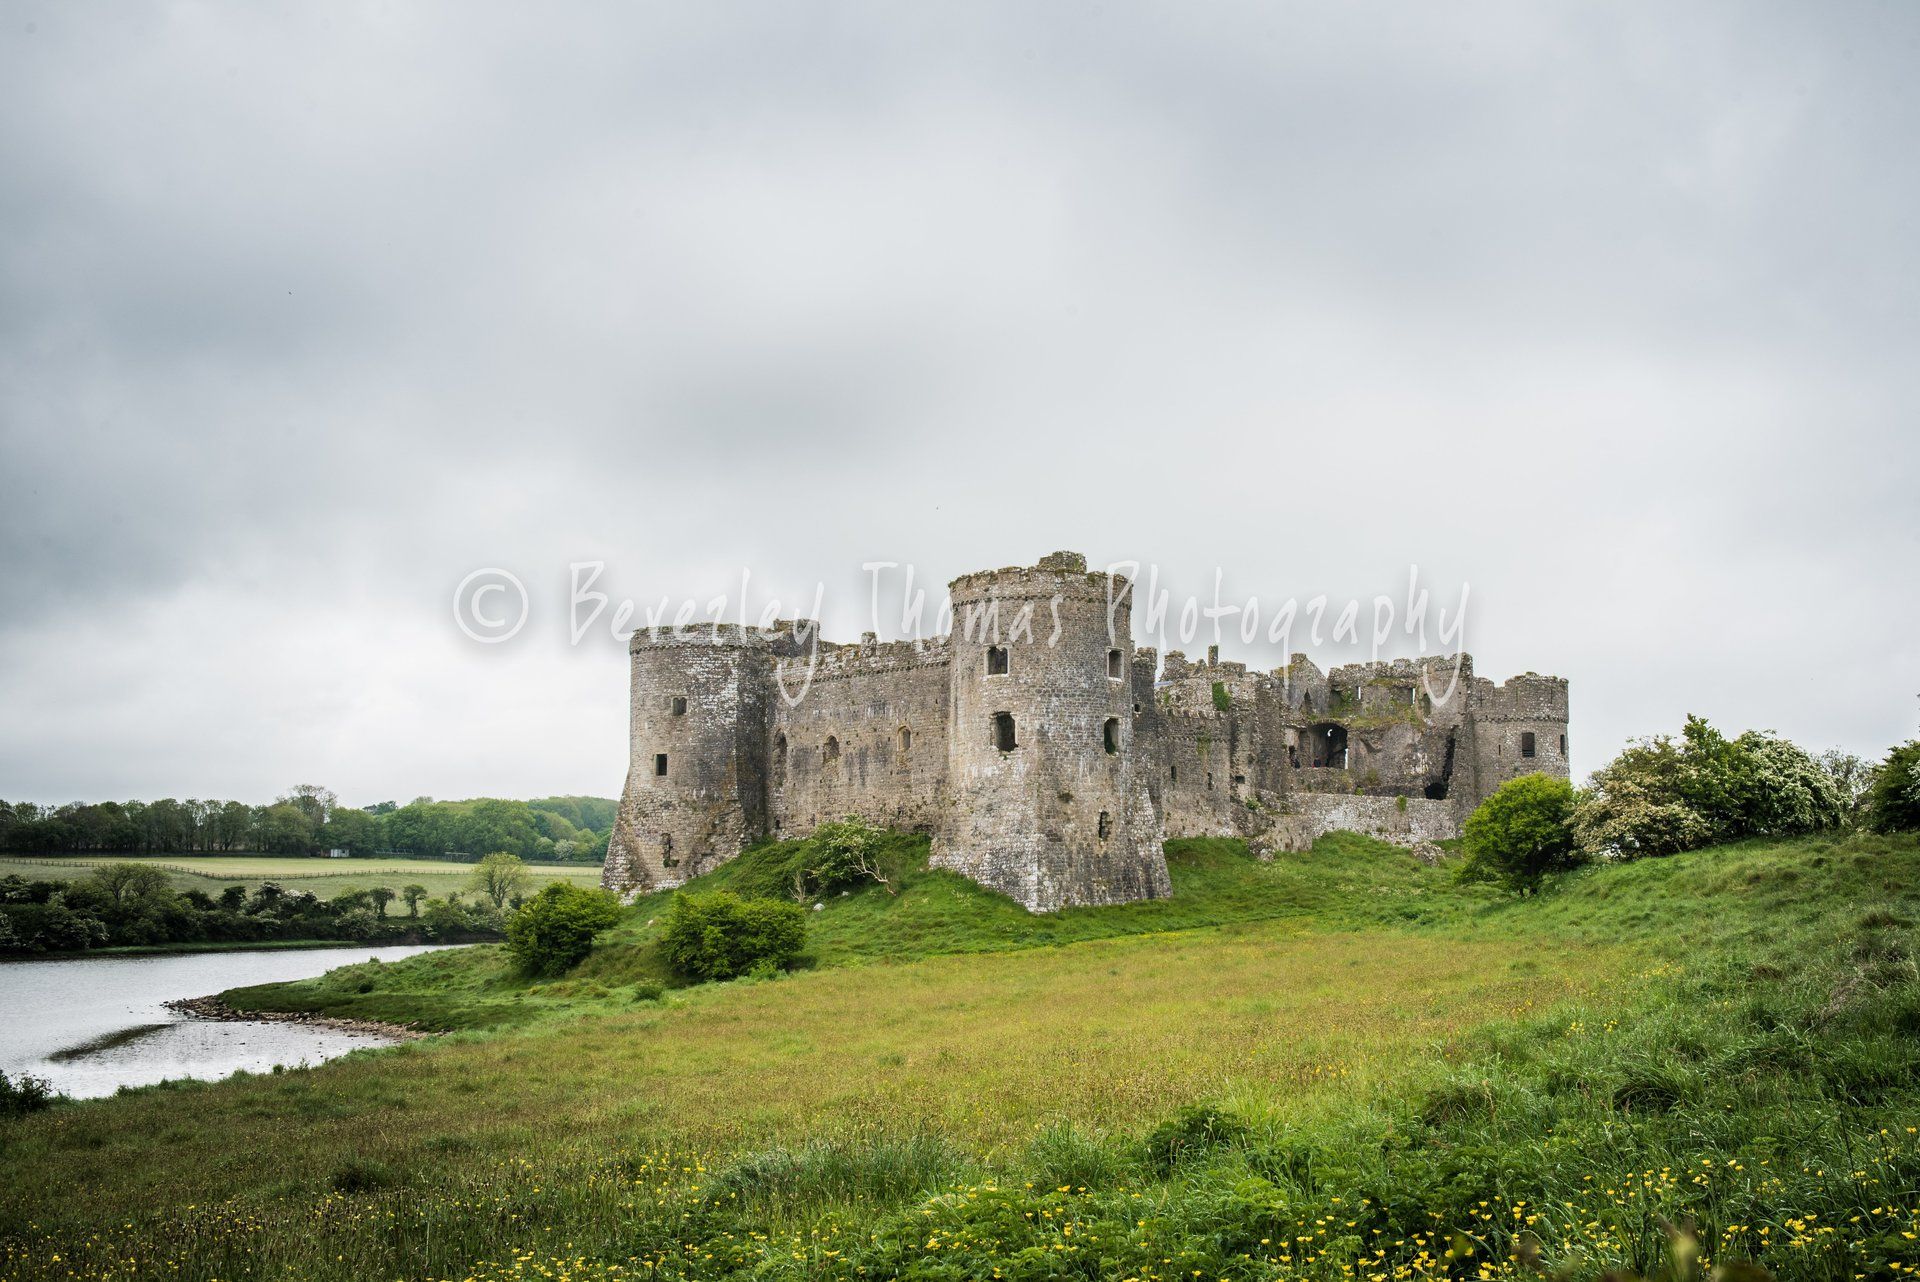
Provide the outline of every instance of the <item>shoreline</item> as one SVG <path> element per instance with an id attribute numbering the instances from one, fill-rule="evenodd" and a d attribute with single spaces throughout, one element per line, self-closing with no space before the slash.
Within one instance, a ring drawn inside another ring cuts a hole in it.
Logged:
<path id="1" fill-rule="evenodd" d="M 326 1015 L 311 1012 L 243 1011 L 231 1007 L 217 995 L 199 997 L 175 999 L 161 1003 L 168 1009 L 190 1017 L 219 1022 L 264 1022 L 283 1023 L 383 1036 L 401 1042 L 422 1040 L 434 1034 L 410 1025 Z"/>
<path id="2" fill-rule="evenodd" d="M 504 934 L 474 933 L 469 937 L 438 939 L 315 939 L 224 941 L 190 941 L 143 945 L 110 945 L 89 949 L 0 955 L 0 965 L 16 962 L 59 961 L 93 958 L 114 958 L 248 952 L 407 947 L 461 947 L 502 942 Z"/>

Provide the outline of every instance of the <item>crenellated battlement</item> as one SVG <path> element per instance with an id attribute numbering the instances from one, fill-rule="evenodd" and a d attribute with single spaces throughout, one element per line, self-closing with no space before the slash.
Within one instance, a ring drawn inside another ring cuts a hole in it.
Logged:
<path id="1" fill-rule="evenodd" d="M 1566 776 L 1567 681 L 1528 672 L 1498 683 L 1475 675 L 1469 654 L 1346 664 L 1323 671 L 1304 653 L 1265 673 L 1209 650 L 1202 659 L 1132 645 L 1127 580 L 1088 571 L 1085 557 L 1061 551 L 1032 565 L 969 573 L 952 579 L 953 630 L 929 641 L 825 641 L 813 620 L 781 620 L 763 628 L 705 624 L 637 632 L 631 642 L 631 761 L 603 880 L 627 892 L 675 886 L 767 836 L 796 835 L 848 814 L 933 836 L 934 860 L 1039 910 L 1164 896 L 1170 889 L 1160 845 L 1167 836 L 1242 835 L 1270 847 L 1298 847 L 1329 828 L 1351 826 L 1399 841 L 1452 835 L 1471 808 L 1508 778 L 1535 771 Z"/>

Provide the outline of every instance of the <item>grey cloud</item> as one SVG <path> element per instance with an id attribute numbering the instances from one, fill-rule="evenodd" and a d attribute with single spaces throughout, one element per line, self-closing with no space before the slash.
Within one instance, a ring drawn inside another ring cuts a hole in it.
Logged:
<path id="1" fill-rule="evenodd" d="M 0 633 L 0 797 L 265 791 L 321 776 L 350 796 L 615 787 L 623 712 L 618 653 L 568 650 L 544 615 L 518 652 L 475 654 L 451 633 L 444 598 L 468 568 L 508 563 L 551 594 L 570 560 L 601 557 L 633 596 L 729 592 L 743 564 L 790 599 L 828 578 L 834 627 L 865 627 L 862 560 L 915 561 L 925 581 L 1062 547 L 1156 561 L 1205 594 L 1214 568 L 1265 597 L 1395 593 L 1416 560 L 1443 586 L 1471 581 L 1482 669 L 1554 669 L 1574 679 L 1578 767 L 1692 710 L 1871 752 L 1914 731 L 1914 530 L 1915 226 L 1920 16 L 1900 6 L 1383 6 L 589 6 L 547 14 L 507 5 L 113 10 L 21 4 L 0 28 Z"/>

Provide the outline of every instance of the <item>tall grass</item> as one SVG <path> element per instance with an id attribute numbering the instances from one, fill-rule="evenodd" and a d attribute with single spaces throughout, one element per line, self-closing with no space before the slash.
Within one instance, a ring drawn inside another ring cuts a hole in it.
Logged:
<path id="1" fill-rule="evenodd" d="M 998 950 L 862 965 L 856 953 L 782 981 L 696 988 L 638 1008 L 594 978 L 575 978 L 577 999 L 509 992 L 446 962 L 446 992 L 541 1008 L 520 1026 L 340 1061 L 311 1073 L 142 1092 L 10 1124 L 0 1135 L 0 1275 L 142 1277 L 1369 1278 L 1698 1273 L 1752 1258 L 1782 1278 L 1890 1277 L 1920 1266 L 1920 989 L 1913 924 L 1920 919 L 1920 850 L 1910 838 L 1737 846 L 1577 875 L 1528 900 L 1496 900 L 1347 841 L 1313 855 L 1348 886 L 1341 903 L 1287 903 L 1290 869 L 1208 848 L 1187 880 L 1216 877 L 1224 926 L 1169 928 L 1060 946 L 1011 943 L 994 913 L 940 927 Z M 835 906 L 817 918 L 886 914 L 875 904 Z M 1274 912 L 1250 918 L 1262 884 Z"/>

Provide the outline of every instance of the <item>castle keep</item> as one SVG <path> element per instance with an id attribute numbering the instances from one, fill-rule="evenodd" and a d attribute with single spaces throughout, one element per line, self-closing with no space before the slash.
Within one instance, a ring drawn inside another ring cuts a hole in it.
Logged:
<path id="1" fill-rule="evenodd" d="M 1408 845 L 1457 835 L 1463 818 L 1501 783 L 1527 772 L 1567 777 L 1567 681 L 1528 673 L 1499 684 L 1473 675 L 1470 656 L 1353 664 L 1321 672 L 1303 655 L 1266 674 L 1209 654 L 1204 662 L 1132 647 L 1127 581 L 1088 571 L 1083 556 L 1057 552 L 1033 566 L 967 574 L 950 584 L 954 630 L 929 642 L 827 644 L 791 622 L 764 629 L 704 626 L 634 634 L 631 644 L 631 760 L 602 881 L 620 892 L 674 887 L 769 836 L 800 836 L 843 815 L 932 835 L 932 860 L 1040 911 L 1164 896 L 1170 889 L 1161 843 L 1170 836 L 1239 835 L 1267 848 L 1303 849 L 1323 832 L 1345 828 Z"/>

